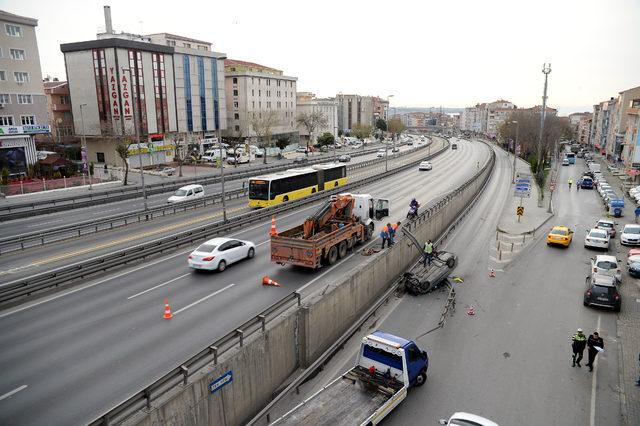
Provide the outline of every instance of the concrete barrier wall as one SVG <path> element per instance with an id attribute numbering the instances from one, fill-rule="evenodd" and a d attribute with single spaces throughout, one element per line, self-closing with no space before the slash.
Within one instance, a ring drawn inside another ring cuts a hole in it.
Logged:
<path id="1" fill-rule="evenodd" d="M 210 365 L 200 373 L 200 379 L 192 377 L 186 386 L 177 386 L 174 391 L 155 401 L 149 411 L 144 410 L 129 419 L 125 424 L 160 425 L 238 425 L 246 422 L 272 399 L 278 388 L 299 368 L 308 366 L 340 336 L 388 287 L 400 275 L 419 257 L 420 252 L 401 237 L 393 247 L 368 258 L 343 279 L 330 283 L 319 292 L 306 298 L 302 307 L 292 309 L 269 323 L 264 333 L 257 333 L 246 338 L 243 345 L 225 353 L 216 365 Z M 419 241 L 436 240 L 477 195 L 493 169 L 488 166 L 476 179 L 432 205 L 409 228 Z M 233 371 L 233 381 L 211 395 L 209 384 L 229 371 Z"/>

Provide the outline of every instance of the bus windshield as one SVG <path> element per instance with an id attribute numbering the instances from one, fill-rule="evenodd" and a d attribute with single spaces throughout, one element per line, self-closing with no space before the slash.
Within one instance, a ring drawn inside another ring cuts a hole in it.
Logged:
<path id="1" fill-rule="evenodd" d="M 269 200 L 269 181 L 263 180 L 249 180 L 249 199 L 265 200 Z"/>

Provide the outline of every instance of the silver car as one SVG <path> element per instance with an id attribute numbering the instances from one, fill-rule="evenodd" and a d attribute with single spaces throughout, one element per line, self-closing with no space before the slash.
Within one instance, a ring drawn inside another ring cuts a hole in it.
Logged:
<path id="1" fill-rule="evenodd" d="M 600 229 L 594 229 L 589 230 L 585 238 L 584 246 L 586 247 L 604 249 L 608 249 L 610 241 L 609 235 L 607 231 Z"/>

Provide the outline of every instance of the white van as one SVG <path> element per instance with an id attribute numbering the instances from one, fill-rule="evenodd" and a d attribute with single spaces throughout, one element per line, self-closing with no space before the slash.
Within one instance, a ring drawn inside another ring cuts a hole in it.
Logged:
<path id="1" fill-rule="evenodd" d="M 202 157 L 202 160 L 206 162 L 214 162 L 221 158 L 221 151 L 218 147 L 218 149 L 211 149 L 206 151 Z M 222 152 L 222 158 L 226 158 L 226 151 L 223 147 Z"/>
<path id="2" fill-rule="evenodd" d="M 176 191 L 174 195 L 168 198 L 167 203 L 176 203 L 183 202 L 200 198 L 204 197 L 204 190 L 202 185 L 192 184 L 180 188 Z"/>

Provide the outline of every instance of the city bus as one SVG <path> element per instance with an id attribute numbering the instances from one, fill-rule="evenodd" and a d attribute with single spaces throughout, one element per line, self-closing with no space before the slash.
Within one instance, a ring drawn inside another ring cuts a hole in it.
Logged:
<path id="1" fill-rule="evenodd" d="M 567 158 L 570 164 L 575 164 L 576 160 L 576 154 L 572 152 L 568 152 L 565 154 L 565 158 Z"/>
<path id="2" fill-rule="evenodd" d="M 284 171 L 249 179 L 249 207 L 267 207 L 313 194 L 320 190 L 333 188 L 343 185 L 347 182 L 346 166 L 341 164 L 325 164 L 314 166 L 310 168 L 291 169 Z"/>

